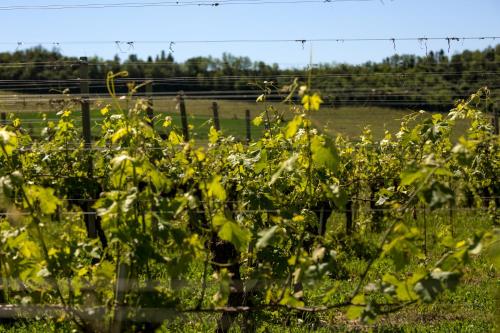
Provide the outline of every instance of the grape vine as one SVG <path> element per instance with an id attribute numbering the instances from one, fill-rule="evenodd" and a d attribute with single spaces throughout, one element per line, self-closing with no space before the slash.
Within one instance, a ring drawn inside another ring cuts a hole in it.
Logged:
<path id="1" fill-rule="evenodd" d="M 498 244 L 498 229 L 480 233 L 471 232 L 470 239 L 456 239 L 451 231 L 437 236 L 443 250 L 438 261 L 428 261 L 427 248 L 422 247 L 425 229 L 409 222 L 417 212 L 456 207 L 485 207 L 494 225 L 498 226 L 500 142 L 485 114 L 490 99 L 486 87 L 461 102 L 447 114 L 414 113 L 403 118 L 399 133 L 387 133 L 381 141 L 374 141 L 368 128 L 359 139 L 330 138 L 313 127 L 309 114 L 322 111 L 320 94 L 297 84 L 284 102 L 290 104 L 290 121 L 270 105 L 254 121 L 255 126 L 267 126 L 264 137 L 247 145 L 212 128 L 206 145 L 183 141 L 182 133 L 165 118 L 166 141 L 150 126 L 146 101 L 133 98 L 134 86 L 126 97 L 132 107 L 123 109 L 114 89 L 114 79 L 125 73 L 108 75 L 108 89 L 116 103 L 103 108 L 102 136 L 90 149 L 84 145 L 72 116 L 74 105 L 61 109 L 57 122 L 48 122 L 39 140 L 24 132 L 21 121 L 0 129 L 0 261 L 2 288 L 1 303 L 19 306 L 19 316 L 32 305 L 46 305 L 81 331 L 106 332 L 152 329 L 173 316 L 198 312 L 218 314 L 217 332 L 227 332 L 238 317 L 244 317 L 248 332 L 260 324 L 256 317 L 267 312 L 317 313 L 341 309 L 349 318 L 370 322 L 379 316 L 419 303 L 433 302 L 443 291 L 455 289 L 469 260 Z M 355 255 L 363 260 L 363 269 L 352 280 L 351 290 L 339 290 L 337 281 L 344 279 L 342 266 Z M 451 138 L 457 120 L 466 119 L 471 126 L 456 144 Z M 311 290 L 328 285 L 321 300 L 309 298 Z M 97 232 L 89 232 L 86 216 L 91 216 Z M 419 262 L 419 270 L 408 271 L 409 264 Z M 258 100 L 265 103 L 266 89 Z M 348 244 L 359 249 L 349 253 Z"/>

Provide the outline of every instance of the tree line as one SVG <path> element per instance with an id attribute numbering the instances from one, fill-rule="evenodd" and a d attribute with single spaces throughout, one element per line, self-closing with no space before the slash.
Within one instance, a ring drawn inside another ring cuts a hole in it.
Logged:
<path id="1" fill-rule="evenodd" d="M 500 43 L 494 47 L 473 51 L 466 50 L 460 53 L 450 55 L 443 50 L 437 52 L 431 51 L 425 56 L 407 55 L 394 55 L 379 62 L 367 62 L 359 65 L 326 63 L 314 65 L 309 69 L 295 68 L 281 68 L 276 64 L 271 64 L 225 53 L 219 58 L 198 56 L 177 63 L 171 53 L 163 51 L 158 55 L 144 60 L 131 53 L 125 60 L 116 56 L 111 60 L 94 57 L 89 58 L 89 79 L 102 80 L 99 84 L 91 84 L 91 93 L 105 92 L 104 80 L 108 71 L 128 71 L 130 80 L 144 78 L 156 79 L 154 86 L 155 92 L 204 92 L 220 91 L 222 95 L 238 94 L 238 98 L 254 99 L 260 89 L 263 81 L 273 82 L 277 88 L 289 84 L 295 79 L 306 82 L 310 74 L 313 87 L 321 91 L 324 102 L 336 106 L 354 105 L 359 106 L 379 106 L 399 108 L 424 108 L 437 111 L 448 110 L 456 100 L 466 96 L 482 86 L 489 86 L 494 100 L 500 84 L 498 69 L 500 58 Z M 66 56 L 56 50 L 49 50 L 40 46 L 29 49 L 0 53 L 0 80 L 34 80 L 28 83 L 0 82 L 0 90 L 34 93 L 48 93 L 66 88 L 77 92 L 76 81 L 70 84 L 67 80 L 79 78 L 78 58 Z M 40 80 L 54 80 L 50 85 Z M 278 94 L 270 96 L 278 98 Z"/>

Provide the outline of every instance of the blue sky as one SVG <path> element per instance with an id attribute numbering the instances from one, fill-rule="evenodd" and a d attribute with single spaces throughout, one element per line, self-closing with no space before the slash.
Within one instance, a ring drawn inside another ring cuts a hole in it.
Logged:
<path id="1" fill-rule="evenodd" d="M 500 0 L 377 0 L 369 2 L 307 3 L 297 4 L 241 5 L 210 7 L 160 7 L 136 8 L 0 11 L 0 51 L 14 51 L 18 42 L 49 42 L 45 46 L 52 49 L 52 42 L 57 43 L 64 54 L 78 56 L 97 55 L 108 59 L 117 54 L 124 59 L 132 52 L 143 58 L 169 49 L 169 43 L 136 44 L 131 48 L 124 46 L 118 48 L 114 43 L 100 44 L 73 44 L 64 42 L 94 41 L 197 40 L 249 39 L 364 38 L 471 36 L 500 36 Z M 179 61 L 195 56 L 219 56 L 224 52 L 247 56 L 254 60 L 278 63 L 282 66 L 302 66 L 309 62 L 311 44 L 304 47 L 299 43 L 262 44 L 256 43 L 229 44 L 178 44 L 173 46 L 174 56 Z M 425 54 L 425 45 L 416 41 L 396 43 L 396 52 L 391 42 L 348 42 L 312 43 L 313 62 L 337 62 L 360 63 L 370 60 L 378 61 L 395 53 Z M 19 5 L 70 4 L 131 2 L 131 0 L 78 0 L 69 1 L 51 0 L 45 1 L 5 0 L 0 2 L 0 6 Z M 479 41 L 451 42 L 450 54 L 465 49 L 479 49 L 500 41 Z M 428 50 L 448 49 L 447 41 L 428 41 L 427 46 Z"/>

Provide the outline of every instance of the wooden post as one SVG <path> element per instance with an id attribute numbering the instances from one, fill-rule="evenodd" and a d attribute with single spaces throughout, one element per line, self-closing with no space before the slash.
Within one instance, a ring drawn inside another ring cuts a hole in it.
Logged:
<path id="1" fill-rule="evenodd" d="M 80 84 L 81 104 L 82 118 L 83 134 L 84 144 L 87 149 L 91 148 L 91 130 L 90 117 L 89 94 L 89 89 L 88 62 L 87 57 L 80 57 Z M 93 166 L 89 165 L 89 170 Z"/>
<path id="2" fill-rule="evenodd" d="M 214 122 L 214 126 L 217 131 L 221 131 L 219 119 L 218 106 L 217 102 L 213 102 L 212 104 L 213 118 Z"/>
<path id="3" fill-rule="evenodd" d="M 0 124 L 3 126 L 6 126 L 7 124 L 7 116 L 5 112 L 1 112 L 0 114 L 0 118 L 1 122 Z"/>
<path id="4" fill-rule="evenodd" d="M 88 149 L 87 172 L 87 176 L 91 179 L 93 176 L 93 162 L 90 150 L 92 148 L 91 135 L 90 109 L 89 100 L 89 85 L 88 62 L 87 57 L 80 57 L 80 85 L 81 103 L 83 134 L 85 149 Z M 87 201 L 83 207 L 85 211 L 84 218 L 87 229 L 88 237 L 91 238 L 97 238 L 96 223 L 95 216 L 91 210 L 91 202 Z"/>
<path id="5" fill-rule="evenodd" d="M 451 229 L 451 233 L 452 237 L 455 237 L 454 223 L 453 214 L 454 204 L 451 200 L 449 203 L 449 210 L 448 212 L 450 225 Z M 449 183 L 451 189 L 452 180 L 452 177 L 449 177 Z"/>
<path id="6" fill-rule="evenodd" d="M 370 188 L 370 209 L 372 213 L 372 230 L 377 232 L 381 232 L 382 228 L 383 216 L 383 210 L 376 205 L 376 194 L 379 190 L 379 189 L 384 187 L 383 179 L 377 178 L 371 182 L 369 186 Z"/>
<path id="7" fill-rule="evenodd" d="M 123 308 L 126 295 L 128 291 L 128 265 L 120 262 L 117 269 L 117 279 L 115 289 L 114 309 L 113 320 L 111 331 L 113 333 L 119 333 L 122 331 L 121 328 L 123 323 L 126 318 L 126 314 Z"/>
<path id="8" fill-rule="evenodd" d="M 426 257 L 427 255 L 427 223 L 426 212 L 426 208 L 424 205 L 423 212 L 423 217 L 424 235 L 424 253 Z"/>
<path id="9" fill-rule="evenodd" d="M 353 202 L 352 200 L 348 200 L 346 204 L 345 210 L 346 222 L 346 233 L 347 235 L 351 235 L 353 231 Z"/>
<path id="10" fill-rule="evenodd" d="M 153 83 L 151 80 L 146 86 L 147 110 L 146 108 L 147 118 L 148 116 L 150 126 L 154 129 L 154 120 L 153 101 Z"/>
<path id="11" fill-rule="evenodd" d="M 251 140 L 251 120 L 250 111 L 248 108 L 245 112 L 246 131 L 246 143 L 249 144 Z"/>
<path id="12" fill-rule="evenodd" d="M 189 131 L 187 117 L 185 104 L 184 99 L 183 92 L 180 92 L 177 96 L 178 106 L 180 111 L 183 134 L 184 140 L 186 142 L 190 141 L 189 140 Z"/>
<path id="13" fill-rule="evenodd" d="M 494 133 L 497 135 L 499 135 L 499 125 L 500 127 L 498 113 L 497 109 L 494 104 L 493 109 L 493 115 L 494 129 Z"/>

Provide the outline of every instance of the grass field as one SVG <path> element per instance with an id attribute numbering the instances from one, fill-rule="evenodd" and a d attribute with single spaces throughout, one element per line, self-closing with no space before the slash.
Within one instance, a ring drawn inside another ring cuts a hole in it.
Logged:
<path id="1" fill-rule="evenodd" d="M 314 126 L 331 135 L 343 135 L 351 138 L 359 136 L 366 127 L 370 128 L 375 139 L 381 139 L 386 130 L 392 133 L 397 133 L 402 118 L 406 115 L 421 110 L 383 108 L 366 106 L 362 107 L 345 107 L 335 108 L 328 106 L 323 106 L 320 111 L 314 112 L 311 116 Z M 5 100 L 0 93 L 0 111 L 9 113 L 11 117 L 17 117 L 22 120 L 23 127 L 38 134 L 45 125 L 43 121 L 44 113 L 49 121 L 56 119 L 57 104 L 52 99 L 52 104 L 48 101 L 47 96 L 23 96 L 14 100 L 10 99 Z M 252 119 L 260 114 L 265 110 L 266 104 L 247 101 L 218 100 L 220 124 L 225 134 L 234 136 L 239 139 L 244 140 L 246 136 L 245 111 L 250 110 Z M 206 139 L 212 117 L 212 100 L 192 99 L 187 98 L 185 103 L 188 115 L 188 123 L 192 125 L 191 136 L 202 140 Z M 154 110 L 157 121 L 155 127 L 161 131 L 161 124 L 165 116 L 172 116 L 174 125 L 181 127 L 179 112 L 176 107 L 177 103 L 173 98 L 158 97 L 154 101 Z M 92 110 L 91 118 L 93 126 L 93 134 L 98 135 L 99 123 L 102 117 L 98 110 L 104 105 L 112 103 L 106 98 L 92 103 Z M 271 106 L 284 115 L 285 120 L 290 119 L 294 116 L 290 111 L 290 106 L 278 103 L 268 103 L 267 106 Z M 258 127 L 251 125 L 252 137 L 259 137 L 263 131 L 263 125 Z M 466 126 L 465 122 L 459 122 L 454 137 L 458 138 L 465 130 Z M 73 107 L 76 124 L 81 124 L 79 105 Z M 122 102 L 124 108 L 128 103 Z M 67 102 L 71 98 L 64 98 Z"/>

